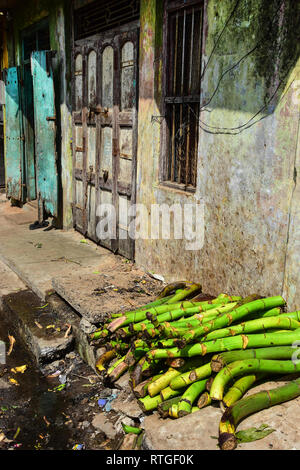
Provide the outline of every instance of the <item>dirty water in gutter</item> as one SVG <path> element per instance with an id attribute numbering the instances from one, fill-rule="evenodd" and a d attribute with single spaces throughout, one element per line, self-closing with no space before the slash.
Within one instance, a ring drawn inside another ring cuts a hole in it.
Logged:
<path id="1" fill-rule="evenodd" d="M 57 450 L 66 448 L 71 434 L 70 430 L 62 424 L 62 413 L 67 405 L 64 395 L 49 391 L 49 382 L 40 372 L 25 349 L 20 340 L 17 340 L 10 355 L 6 357 L 6 364 L 0 364 L 0 436 L 2 432 L 6 435 L 5 447 L 26 450 L 50 449 Z M 8 351 L 9 347 L 8 335 L 13 335 L 6 324 L 0 320 L 0 340 L 4 341 Z M 28 367 L 24 373 L 12 373 L 11 369 L 25 365 Z M 10 378 L 18 383 L 11 382 Z"/>
<path id="2" fill-rule="evenodd" d="M 98 399 L 112 395 L 113 390 L 105 387 L 99 377 L 82 359 L 79 354 L 72 350 L 63 358 L 42 366 L 40 371 L 23 341 L 14 329 L 14 321 L 8 319 L 7 307 L 0 311 L 0 340 L 5 342 L 8 353 L 10 345 L 9 336 L 13 336 L 15 340 L 11 354 L 6 356 L 6 364 L 0 364 L 0 450 L 12 449 L 17 450 L 72 450 L 75 446 L 75 450 L 113 450 L 119 447 L 122 437 L 118 435 L 112 439 L 108 439 L 100 429 L 96 429 L 92 424 L 94 416 L 100 412 Z M 36 318 L 45 326 L 51 318 L 53 323 L 53 313 L 49 307 L 44 308 L 37 297 L 31 291 L 24 291 L 5 298 L 20 313 L 27 318 L 31 311 L 32 320 Z M 27 365 L 24 373 L 19 372 L 14 373 L 12 369 Z M 66 387 L 59 391 L 55 391 L 55 387 L 60 387 L 64 382 Z M 109 414 L 113 421 L 117 418 L 112 410 Z M 50 336 L 51 330 L 46 330 Z M 65 376 L 65 381 L 59 380 Z M 58 315 L 56 320 L 59 325 Z"/>

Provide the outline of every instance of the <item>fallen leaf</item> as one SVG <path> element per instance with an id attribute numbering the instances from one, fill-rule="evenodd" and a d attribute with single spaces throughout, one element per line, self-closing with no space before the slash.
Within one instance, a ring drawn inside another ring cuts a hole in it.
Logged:
<path id="1" fill-rule="evenodd" d="M 245 430 L 240 431 L 236 433 L 236 437 L 239 443 L 250 442 L 252 442 L 263 438 L 276 430 L 271 428 L 267 424 L 263 424 L 258 428 L 253 427 Z"/>
<path id="2" fill-rule="evenodd" d="M 16 439 L 18 436 L 21 430 L 20 427 L 18 427 L 15 434 L 13 438 L 13 440 L 17 440 Z"/>
<path id="3" fill-rule="evenodd" d="M 14 373 L 21 373 L 23 374 L 26 370 L 28 366 L 26 365 L 22 365 L 24 366 L 19 366 L 12 369 L 10 370 Z"/>
<path id="4" fill-rule="evenodd" d="M 61 374 L 61 371 L 57 370 L 59 371 L 54 372 L 53 374 L 47 375 L 47 378 L 54 378 Z"/>
<path id="5" fill-rule="evenodd" d="M 80 239 L 80 243 L 87 244 L 88 244 L 88 241 L 86 239 L 82 239 L 81 241 Z"/>
<path id="6" fill-rule="evenodd" d="M 9 382 L 17 386 L 21 385 L 16 381 L 18 380 L 12 379 L 14 378 L 9 378 Z"/>
<path id="7" fill-rule="evenodd" d="M 47 426 L 50 426 L 51 423 L 47 420 L 46 416 L 43 416 L 43 420 L 44 420 Z"/>
<path id="8" fill-rule="evenodd" d="M 46 326 L 46 329 L 50 329 L 51 328 L 55 329 L 56 328 L 55 325 L 50 325 Z"/>
<path id="9" fill-rule="evenodd" d="M 60 391 L 64 389 L 66 385 L 67 384 L 62 384 L 58 386 L 53 389 L 52 391 Z"/>
<path id="10" fill-rule="evenodd" d="M 67 338 L 71 332 L 72 328 L 72 325 L 67 325 L 68 327 L 68 329 L 67 329 L 65 334 L 64 337 Z"/>
<path id="11" fill-rule="evenodd" d="M 14 337 L 10 335 L 8 335 L 9 340 L 10 344 L 9 349 L 7 353 L 7 355 L 8 357 L 11 353 L 13 349 L 14 345 L 16 341 Z"/>

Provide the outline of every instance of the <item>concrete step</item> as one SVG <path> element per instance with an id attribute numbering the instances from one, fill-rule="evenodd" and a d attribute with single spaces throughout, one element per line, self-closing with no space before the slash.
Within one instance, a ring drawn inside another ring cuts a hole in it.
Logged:
<path id="1" fill-rule="evenodd" d="M 33 356 L 39 366 L 52 362 L 63 357 L 74 348 L 74 333 L 66 334 L 68 327 L 64 320 L 59 317 L 49 306 L 44 306 L 33 292 L 29 290 L 25 290 L 2 297 L 2 302 L 3 308 L 1 313 L 3 321 L 7 323 L 13 334 L 22 339 Z"/>

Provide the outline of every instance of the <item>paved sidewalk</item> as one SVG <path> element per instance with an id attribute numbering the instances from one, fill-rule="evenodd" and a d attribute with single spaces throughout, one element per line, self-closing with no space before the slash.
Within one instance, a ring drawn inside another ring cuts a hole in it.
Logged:
<path id="1" fill-rule="evenodd" d="M 114 254 L 88 240 L 82 244 L 83 236 L 74 230 L 66 231 L 53 229 L 48 232 L 44 229 L 30 230 L 29 225 L 37 220 L 37 209 L 27 203 L 23 208 L 11 206 L 9 201 L 3 202 L 3 195 L 1 195 L 2 203 L 0 203 L 0 259 L 18 275 L 26 285 L 36 293 L 44 301 L 47 292 L 52 290 L 52 278 L 64 274 L 90 274 L 94 271 L 100 269 L 101 265 L 109 261 L 114 262 Z"/>

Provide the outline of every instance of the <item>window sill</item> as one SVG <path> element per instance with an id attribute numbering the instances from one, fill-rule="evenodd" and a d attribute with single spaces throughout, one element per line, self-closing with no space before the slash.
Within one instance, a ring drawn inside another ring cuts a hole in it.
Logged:
<path id="1" fill-rule="evenodd" d="M 196 190 L 196 188 L 191 186 L 186 187 L 186 185 L 173 182 L 169 181 L 163 181 L 158 183 L 155 187 L 161 189 L 174 191 L 179 192 L 185 195 L 186 196 L 191 196 L 195 194 Z"/>

